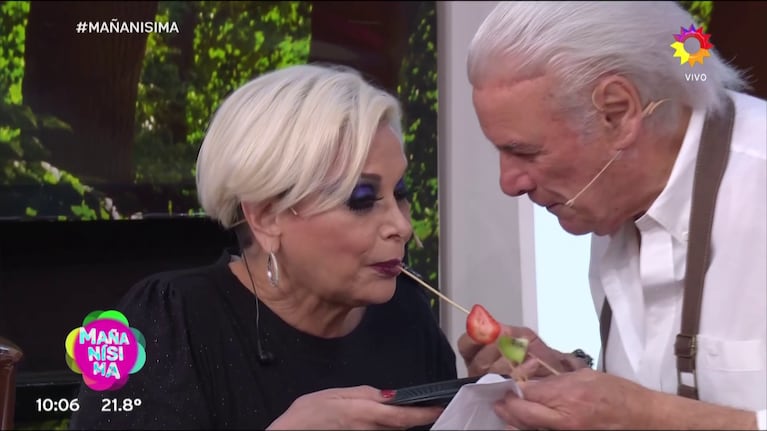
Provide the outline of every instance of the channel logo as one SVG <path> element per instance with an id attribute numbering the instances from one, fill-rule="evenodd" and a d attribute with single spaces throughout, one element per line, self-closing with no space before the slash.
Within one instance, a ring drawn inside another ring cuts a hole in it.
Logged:
<path id="1" fill-rule="evenodd" d="M 676 41 L 669 46 L 675 50 L 673 57 L 680 58 L 680 65 L 687 63 L 692 68 L 699 62 L 702 66 L 706 57 L 710 57 L 709 50 L 714 47 L 709 41 L 711 35 L 703 32 L 701 28 L 696 29 L 694 25 L 690 25 L 690 29 L 681 28 L 679 34 L 672 35 Z M 688 39 L 694 39 L 698 41 L 700 48 L 698 51 L 692 54 L 687 51 L 684 44 Z"/>

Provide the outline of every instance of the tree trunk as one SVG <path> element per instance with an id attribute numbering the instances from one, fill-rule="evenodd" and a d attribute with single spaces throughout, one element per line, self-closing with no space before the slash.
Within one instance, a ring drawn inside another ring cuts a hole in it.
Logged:
<path id="1" fill-rule="evenodd" d="M 146 45 L 147 33 L 100 32 L 76 33 L 77 22 L 106 23 L 140 22 L 153 21 L 157 10 L 157 2 L 46 2 L 32 1 L 30 7 L 25 49 L 25 72 L 22 91 L 24 100 L 38 114 L 53 115 L 71 126 L 73 133 L 61 131 L 43 131 L 41 141 L 51 152 L 53 166 L 69 171 L 89 184 L 112 183 L 128 184 L 133 181 L 132 147 L 134 134 L 137 91 Z"/>
<path id="2" fill-rule="evenodd" d="M 194 65 L 194 45 L 195 29 L 197 25 L 197 7 L 195 2 L 182 2 L 176 6 L 179 8 L 178 21 L 180 33 L 174 37 L 169 38 L 168 46 L 177 52 L 169 58 L 178 66 L 179 78 L 182 83 L 191 83 L 191 72 Z M 171 112 L 169 112 L 168 124 L 172 137 L 171 145 L 185 145 L 187 138 L 186 107 L 186 98 L 184 94 L 179 97 L 174 97 L 170 100 L 171 106 Z"/>

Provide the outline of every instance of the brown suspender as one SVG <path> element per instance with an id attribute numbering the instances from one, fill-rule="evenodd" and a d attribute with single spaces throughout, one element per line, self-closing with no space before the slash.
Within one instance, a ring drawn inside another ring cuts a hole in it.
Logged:
<path id="1" fill-rule="evenodd" d="M 696 338 L 699 331 L 700 316 L 705 275 L 710 262 L 710 240 L 716 200 L 723 175 L 727 164 L 734 121 L 734 105 L 732 99 L 727 96 L 724 114 L 720 116 L 707 115 L 703 129 L 695 167 L 690 220 L 688 250 L 684 285 L 681 330 L 676 337 L 674 351 L 677 358 L 678 395 L 698 400 L 697 377 L 695 364 L 696 348 Z M 600 316 L 600 333 L 602 345 L 602 357 L 603 369 L 606 370 L 606 349 L 612 318 L 612 310 L 606 298 Z M 682 383 L 682 373 L 692 373 L 693 387 Z"/>
<path id="2" fill-rule="evenodd" d="M 601 342 L 602 370 L 606 372 L 607 368 L 606 365 L 606 349 L 609 336 L 612 319 L 612 310 L 610 305 L 606 298 L 604 300 L 599 319 L 599 326 Z"/>

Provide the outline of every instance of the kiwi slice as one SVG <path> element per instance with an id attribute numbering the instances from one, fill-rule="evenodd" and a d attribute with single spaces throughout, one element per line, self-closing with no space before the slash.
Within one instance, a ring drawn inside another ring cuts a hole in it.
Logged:
<path id="1" fill-rule="evenodd" d="M 497 344 L 499 349 L 503 356 L 515 365 L 521 364 L 524 360 L 526 355 L 529 342 L 526 338 L 515 338 L 505 335 L 498 336 Z"/>

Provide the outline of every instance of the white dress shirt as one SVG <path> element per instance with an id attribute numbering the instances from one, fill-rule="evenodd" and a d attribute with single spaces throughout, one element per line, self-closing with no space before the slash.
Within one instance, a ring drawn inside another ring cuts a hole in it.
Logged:
<path id="1" fill-rule="evenodd" d="M 712 232 L 712 261 L 705 278 L 696 364 L 699 396 L 702 401 L 755 411 L 759 429 L 767 429 L 767 262 L 767 105 L 764 101 L 744 94 L 730 93 L 735 103 L 736 114 L 729 161 L 718 196 Z M 677 378 L 673 344 L 680 329 L 683 286 L 686 264 L 690 210 L 695 161 L 704 122 L 704 111 L 693 111 L 684 140 L 666 187 L 642 217 L 625 225 L 612 236 L 592 236 L 591 262 L 589 275 L 593 300 L 599 314 L 606 294 L 614 312 L 606 355 L 607 372 L 639 383 L 654 390 L 676 394 Z"/>

